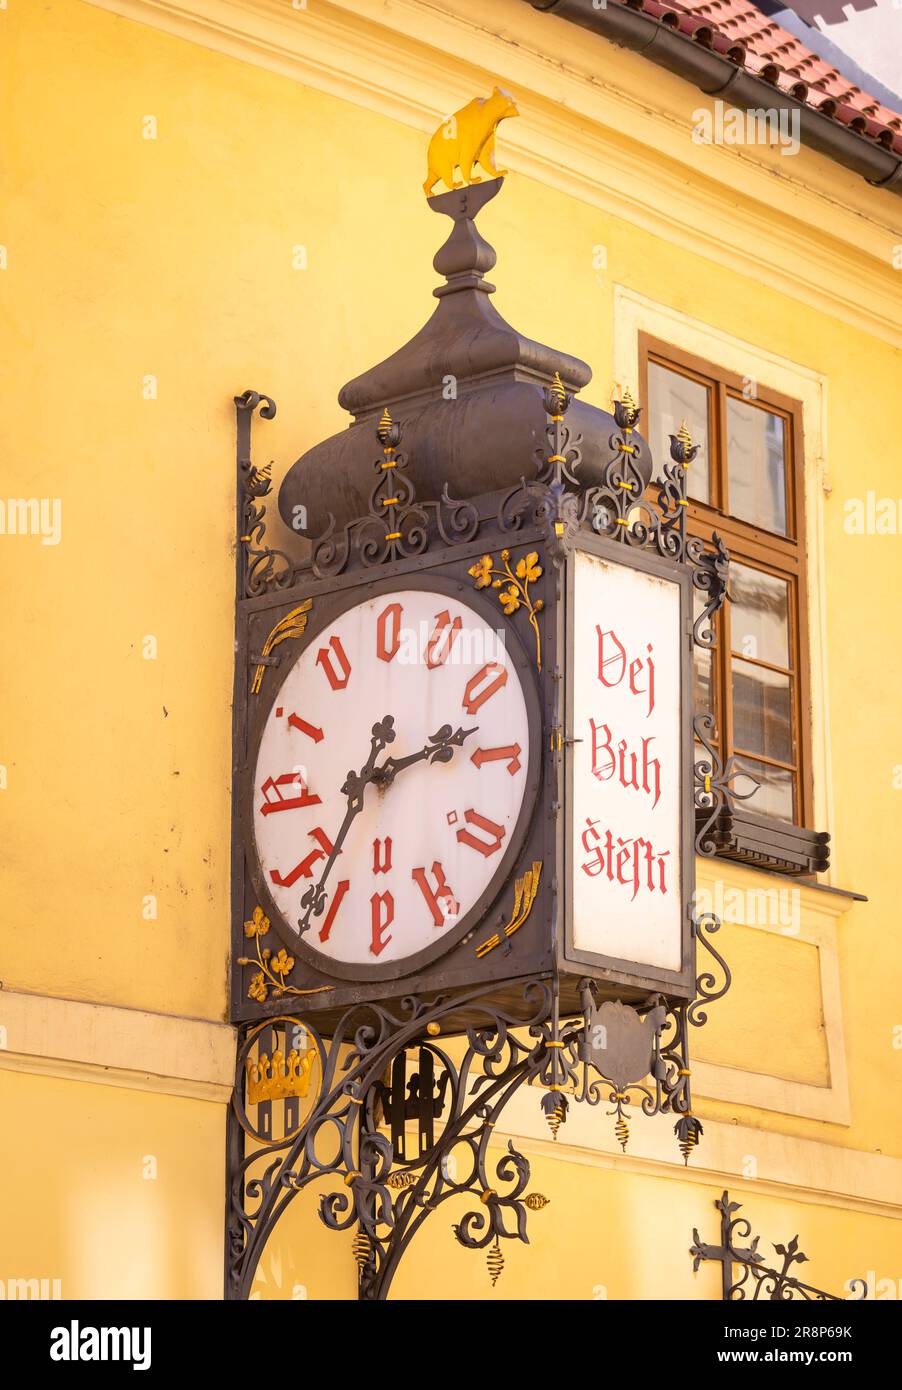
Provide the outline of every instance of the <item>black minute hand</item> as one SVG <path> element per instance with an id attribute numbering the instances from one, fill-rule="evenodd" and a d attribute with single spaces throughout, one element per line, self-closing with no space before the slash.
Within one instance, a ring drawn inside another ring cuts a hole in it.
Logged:
<path id="1" fill-rule="evenodd" d="M 395 739 L 393 716 L 387 715 L 383 720 L 373 725 L 371 733 L 371 745 L 369 757 L 359 773 L 349 770 L 341 791 L 347 798 L 347 811 L 317 883 L 306 890 L 301 899 L 302 915 L 298 920 L 298 927 L 301 934 L 308 930 L 312 914 L 320 917 L 326 905 L 325 883 L 340 852 L 353 821 L 363 809 L 366 786 L 374 779 L 374 768 L 377 755 Z"/>

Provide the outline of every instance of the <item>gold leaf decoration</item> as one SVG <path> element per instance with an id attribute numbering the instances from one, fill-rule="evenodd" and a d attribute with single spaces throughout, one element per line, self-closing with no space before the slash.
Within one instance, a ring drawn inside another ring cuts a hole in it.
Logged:
<path id="1" fill-rule="evenodd" d="M 288 639 L 300 636 L 306 628 L 307 618 L 312 606 L 312 599 L 306 599 L 297 607 L 284 616 L 272 629 L 263 645 L 261 656 L 269 657 L 276 646 Z M 251 694 L 255 695 L 259 694 L 266 668 L 265 664 L 257 664 L 251 684 Z"/>
<path id="2" fill-rule="evenodd" d="M 531 552 L 517 562 L 515 571 L 511 569 L 509 549 L 500 551 L 500 562 L 497 566 L 491 554 L 484 555 L 469 568 L 468 572 L 473 579 L 475 589 L 494 588 L 505 615 L 511 616 L 522 607 L 527 611 L 529 622 L 535 637 L 537 669 L 541 671 L 541 641 L 537 616 L 544 606 L 542 599 L 533 600 L 529 591 L 530 585 L 542 577 L 543 571 L 540 565 L 538 551 Z"/>
<path id="3" fill-rule="evenodd" d="M 475 953 L 478 958 L 482 958 L 501 944 L 503 937 L 510 938 L 526 921 L 531 911 L 537 894 L 542 868 L 542 861 L 533 861 L 531 868 L 516 880 L 514 904 L 510 919 L 503 929 L 503 934 L 495 933 L 477 946 Z"/>

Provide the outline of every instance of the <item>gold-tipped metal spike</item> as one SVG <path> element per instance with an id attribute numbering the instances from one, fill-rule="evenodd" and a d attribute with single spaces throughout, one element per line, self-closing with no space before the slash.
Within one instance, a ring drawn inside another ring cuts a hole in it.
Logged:
<path id="1" fill-rule="evenodd" d="M 692 437 L 685 419 L 681 422 L 676 436 L 686 452 L 692 449 L 693 443 Z"/>
<path id="2" fill-rule="evenodd" d="M 562 413 L 567 400 L 567 394 L 561 379 L 559 372 L 555 372 L 554 378 L 550 389 L 550 394 L 554 400 L 557 406 L 557 413 Z"/>

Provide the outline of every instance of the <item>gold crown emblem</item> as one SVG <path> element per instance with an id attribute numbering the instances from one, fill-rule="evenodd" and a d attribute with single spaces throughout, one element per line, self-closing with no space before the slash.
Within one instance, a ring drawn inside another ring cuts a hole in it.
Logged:
<path id="1" fill-rule="evenodd" d="M 246 1063 L 247 1102 L 251 1104 L 284 1099 L 293 1096 L 304 1098 L 308 1095 L 313 1067 L 318 1054 L 316 1047 L 309 1047 L 302 1055 L 293 1048 L 286 1059 L 279 1048 L 274 1051 L 271 1058 L 265 1053 L 261 1053 L 257 1062 L 249 1058 Z"/>

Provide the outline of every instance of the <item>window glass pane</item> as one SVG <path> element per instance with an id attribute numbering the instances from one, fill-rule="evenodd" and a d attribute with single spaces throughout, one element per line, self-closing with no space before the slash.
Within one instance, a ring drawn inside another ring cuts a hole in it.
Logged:
<path id="1" fill-rule="evenodd" d="M 735 756 L 735 769 L 739 776 L 733 779 L 736 789 L 743 792 L 747 791 L 750 785 L 742 774 L 753 777 L 762 784 L 749 799 L 741 804 L 754 814 L 771 817 L 788 822 L 793 821 L 793 775 L 787 770 L 772 767 L 749 758 Z"/>
<path id="2" fill-rule="evenodd" d="M 771 412 L 728 396 L 727 406 L 728 426 L 728 483 L 729 511 L 734 516 L 772 532 L 786 535 L 785 439 L 784 420 Z"/>
<path id="3" fill-rule="evenodd" d="M 731 560 L 729 587 L 731 601 L 730 616 L 731 648 L 736 654 L 787 668 L 791 666 L 789 650 L 788 584 L 785 580 Z"/>
<path id="4" fill-rule="evenodd" d="M 783 762 L 793 762 L 791 691 L 790 676 L 734 659 L 732 665 L 734 744 L 738 748 Z"/>
<path id="5" fill-rule="evenodd" d="M 649 440 L 657 475 L 662 473 L 664 465 L 671 462 L 669 435 L 677 435 L 682 420 L 686 421 L 694 443 L 700 445 L 699 451 L 689 469 L 688 492 L 691 497 L 702 502 L 709 502 L 708 461 L 708 388 L 654 362 L 648 362 L 648 399 Z"/>

